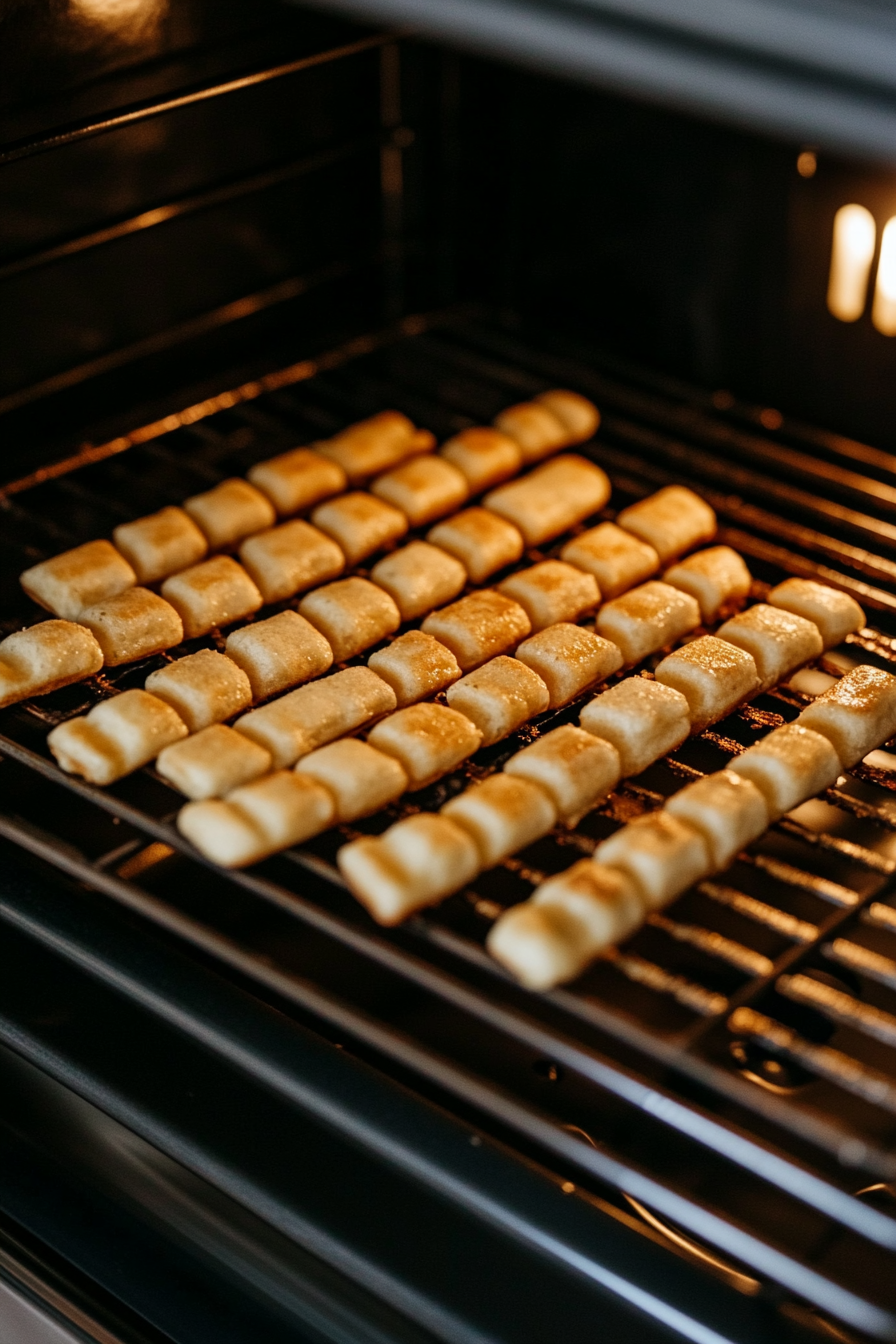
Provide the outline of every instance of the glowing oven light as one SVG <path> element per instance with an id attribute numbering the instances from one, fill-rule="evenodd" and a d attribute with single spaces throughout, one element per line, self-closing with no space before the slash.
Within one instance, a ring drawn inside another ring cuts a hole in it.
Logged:
<path id="1" fill-rule="evenodd" d="M 840 208 L 835 215 L 827 305 L 833 316 L 844 322 L 852 322 L 861 317 L 865 307 L 869 276 L 875 250 L 876 226 L 871 213 L 859 204 L 848 204 Z M 894 233 L 892 245 L 896 259 L 896 233 Z"/>
<path id="2" fill-rule="evenodd" d="M 872 312 L 872 321 L 877 330 L 887 336 L 896 335 L 896 215 L 886 223 L 882 234 L 881 247 Z"/>

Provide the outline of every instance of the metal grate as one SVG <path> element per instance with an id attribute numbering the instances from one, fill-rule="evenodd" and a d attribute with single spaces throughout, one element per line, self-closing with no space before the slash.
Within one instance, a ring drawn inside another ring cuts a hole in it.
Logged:
<path id="1" fill-rule="evenodd" d="M 896 864 L 896 759 L 882 753 L 771 829 L 719 879 L 699 884 L 569 987 L 538 997 L 519 990 L 484 953 L 484 938 L 498 913 L 688 779 L 717 768 L 770 728 L 795 717 L 804 701 L 789 689 L 767 694 L 622 787 L 573 831 L 558 830 L 398 931 L 378 931 L 346 892 L 334 864 L 335 850 L 359 828 L 341 827 L 247 872 L 225 874 L 202 863 L 171 824 L 181 801 L 150 768 L 101 791 L 60 773 L 46 751 L 46 729 L 115 691 L 140 684 L 161 659 L 150 659 L 0 713 L 0 834 L 154 922 L 281 1001 L 311 1012 L 368 1049 L 492 1119 L 559 1169 L 633 1198 L 746 1267 L 752 1292 L 769 1278 L 879 1338 L 896 1338 L 896 1299 L 880 1260 L 896 1247 L 896 1224 L 882 1204 L 853 1192 L 896 1175 L 896 903 L 887 894 Z M 818 576 L 851 591 L 875 623 L 828 657 L 837 671 L 854 661 L 896 665 L 896 563 L 885 554 L 896 536 L 896 460 L 869 447 L 789 423 L 774 411 L 738 405 L 726 392 L 711 397 L 542 336 L 535 347 L 520 333 L 480 319 L 451 318 L 401 327 L 238 390 L 6 490 L 0 557 L 3 630 L 33 616 L 16 583 L 24 565 L 195 491 L 258 460 L 392 404 L 442 436 L 491 419 L 503 405 L 559 382 L 595 397 L 605 418 L 593 453 L 614 479 L 613 509 L 673 479 L 697 486 L 718 511 L 725 540 L 749 557 L 758 597 L 784 573 Z M 362 824 L 365 833 L 380 831 L 408 810 L 431 809 L 501 763 L 532 735 L 527 729 L 476 756 L 463 770 Z M 575 705 L 536 720 L 537 730 L 578 717 Z M 770 1189 L 790 1213 L 784 1220 L 766 1207 Z M 24 912 L 0 904 L 5 919 L 28 923 Z M 670 1156 L 656 1163 L 658 1130 Z"/>

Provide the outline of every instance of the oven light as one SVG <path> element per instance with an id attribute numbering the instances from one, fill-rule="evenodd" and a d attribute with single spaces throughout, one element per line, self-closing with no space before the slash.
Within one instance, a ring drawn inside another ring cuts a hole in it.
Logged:
<path id="1" fill-rule="evenodd" d="M 875 248 L 876 228 L 872 215 L 864 206 L 849 203 L 838 210 L 834 219 L 833 241 L 827 303 L 830 313 L 841 321 L 852 322 L 861 316 L 865 307 L 868 281 Z M 892 243 L 896 249 L 896 233 Z"/>
<path id="2" fill-rule="evenodd" d="M 872 321 L 877 330 L 887 336 L 896 335 L 896 215 L 886 223 L 882 234 L 881 247 L 872 312 Z"/>

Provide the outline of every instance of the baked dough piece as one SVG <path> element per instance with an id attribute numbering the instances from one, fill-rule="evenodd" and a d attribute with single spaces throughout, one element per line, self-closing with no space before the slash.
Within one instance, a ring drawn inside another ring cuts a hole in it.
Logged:
<path id="1" fill-rule="evenodd" d="M 48 620 L 14 633 L 0 642 L 0 708 L 34 695 L 43 695 L 96 673 L 103 665 L 102 650 L 93 635 L 81 625 L 61 620 Z"/>
<path id="2" fill-rule="evenodd" d="M 567 724 L 555 729 L 514 755 L 504 766 L 505 773 L 528 780 L 537 785 L 550 796 L 560 818 L 568 825 L 573 825 L 607 795 L 617 784 L 621 776 L 621 764 L 618 752 L 612 744 L 572 724 Z"/>
<path id="3" fill-rule="evenodd" d="M 520 605 L 494 590 L 480 590 L 427 617 L 422 626 L 425 633 L 431 634 L 450 649 L 464 673 L 479 666 L 488 659 L 511 649 L 530 632 L 529 618 Z"/>
<path id="4" fill-rule="evenodd" d="M 593 437 L 600 423 L 600 414 L 596 406 L 582 395 L 568 390 L 554 389 L 540 394 L 535 398 L 536 402 L 547 407 L 563 425 L 566 431 L 566 446 L 581 443 Z"/>
<path id="5" fill-rule="evenodd" d="M 358 577 L 352 577 L 325 586 L 307 595 L 299 604 L 299 612 L 329 641 L 335 662 L 343 662 L 395 632 L 401 623 L 399 610 L 390 596 L 375 584 Z"/>
<path id="6" fill-rule="evenodd" d="M 593 575 L 605 600 L 610 600 L 652 576 L 659 568 L 659 557 L 653 548 L 613 523 L 605 522 L 580 534 L 564 546 L 561 552 L 561 559 Z"/>
<path id="7" fill-rule="evenodd" d="M 557 819 L 556 811 L 548 795 L 536 785 L 525 779 L 498 772 L 449 801 L 440 812 L 469 832 L 477 846 L 482 866 L 488 868 L 540 838 L 551 830 Z"/>
<path id="8" fill-rule="evenodd" d="M 328 440 L 315 444 L 316 450 L 343 468 L 350 483 L 354 485 L 391 468 L 407 458 L 430 451 L 435 447 L 435 438 L 430 431 L 416 428 L 406 415 L 393 410 L 386 410 L 355 424 Z"/>
<path id="9" fill-rule="evenodd" d="M 48 744 L 59 765 L 68 773 L 81 775 L 91 783 L 107 785 L 154 759 L 163 748 L 187 735 L 187 727 L 170 706 L 143 690 L 133 689 L 114 696 L 93 707 L 86 716 L 72 719 L 54 728 L 48 736 Z"/>
<path id="10" fill-rule="evenodd" d="M 843 767 L 848 768 L 855 765 L 872 750 L 881 746 L 896 733 L 896 677 L 869 664 L 855 668 L 819 697 L 799 715 L 798 723 L 822 735 L 829 740 L 836 751 Z"/>
<path id="11" fill-rule="evenodd" d="M 449 686 L 461 676 L 461 670 L 452 652 L 433 637 L 421 631 L 414 630 L 400 636 L 389 645 L 371 655 L 367 665 L 393 689 L 400 708 L 435 694 Z"/>
<path id="12" fill-rule="evenodd" d="M 752 579 L 749 570 L 739 554 L 728 546 L 716 546 L 697 552 L 667 570 L 663 577 L 663 581 L 695 597 L 699 603 L 703 622 L 708 623 L 731 614 L 742 606 L 750 591 Z"/>
<path id="13" fill-rule="evenodd" d="M 713 510 L 694 492 L 683 486 L 674 485 L 665 487 L 654 494 L 624 509 L 617 517 L 617 524 L 654 548 L 664 564 L 703 542 L 712 540 L 717 531 L 717 520 Z"/>
<path id="14" fill-rule="evenodd" d="M 514 573 L 498 585 L 498 590 L 519 603 L 529 616 L 532 631 L 537 632 L 559 622 L 574 622 L 597 606 L 600 601 L 600 592 L 593 576 L 558 560 L 546 560 L 527 569 Z"/>
<path id="15" fill-rule="evenodd" d="M 724 623 L 717 632 L 719 638 L 734 644 L 750 653 L 755 661 L 763 690 L 787 679 L 788 675 L 804 664 L 819 656 L 823 650 L 821 635 L 813 623 L 801 617 L 765 604 L 757 604 Z"/>
<path id="16" fill-rule="evenodd" d="M 319 833 L 331 825 L 336 805 L 327 790 L 315 780 L 282 769 L 237 789 L 222 800 L 211 799 L 189 803 L 182 808 L 177 819 L 178 829 L 207 859 L 224 867 L 244 867 Z"/>
<path id="17" fill-rule="evenodd" d="M 475 507 L 466 510 L 439 524 L 428 533 L 428 540 L 450 554 L 463 564 L 473 583 L 482 583 L 499 570 L 520 559 L 524 549 L 523 537 L 517 528 L 502 518 L 486 509 Z"/>
<path id="18" fill-rule="evenodd" d="M 691 728 L 688 702 L 680 692 L 658 682 L 639 677 L 629 677 L 598 696 L 584 707 L 580 716 L 580 725 L 587 731 L 612 743 L 619 753 L 622 775 L 626 777 L 637 774 L 685 741 Z"/>
<path id="19" fill-rule="evenodd" d="M 524 463 L 535 462 L 565 446 L 570 441 L 567 427 L 548 406 L 536 401 L 529 401 L 511 406 L 502 411 L 494 420 L 495 427 L 515 440 L 520 446 Z"/>
<path id="20" fill-rule="evenodd" d="M 701 624 L 698 602 L 693 597 L 659 581 L 650 581 L 605 604 L 598 613 L 596 623 L 597 631 L 620 648 L 626 664 L 633 665 L 651 654 L 668 647 Z"/>
<path id="21" fill-rule="evenodd" d="M 345 568 L 345 558 L 339 546 L 321 531 L 302 520 L 294 520 L 250 537 L 239 548 L 239 558 L 262 594 L 265 603 L 280 601 L 339 576 Z"/>
<path id="22" fill-rule="evenodd" d="M 269 498 L 281 516 L 287 516 L 310 508 L 323 500 L 344 490 L 348 481 L 345 472 L 339 464 L 308 448 L 297 448 L 254 465 L 247 474 L 249 481 Z"/>
<path id="23" fill-rule="evenodd" d="M 396 925 L 413 912 L 433 904 L 464 886 L 476 876 L 480 865 L 478 852 L 472 837 L 462 828 L 443 816 L 421 813 L 402 820 L 391 827 L 381 837 L 356 840 L 339 851 L 337 859 L 340 870 L 357 898 L 377 922 L 386 926 Z"/>
<path id="24" fill-rule="evenodd" d="M 208 545 L 204 534 L 184 510 L 174 506 L 168 506 L 152 514 L 118 526 L 112 531 L 115 546 L 133 568 L 138 582 L 142 584 L 151 584 L 202 560 L 207 553 Z"/>
<path id="25" fill-rule="evenodd" d="M 236 477 L 225 480 L 210 490 L 185 500 L 183 508 L 203 532 L 211 548 L 216 549 L 236 543 L 251 534 L 272 526 L 276 520 L 276 513 L 269 499 L 246 480 Z"/>
<path id="26" fill-rule="evenodd" d="M 22 573 L 19 579 L 25 592 L 41 606 L 66 619 L 74 619 L 86 608 L 120 593 L 136 583 L 136 573 L 125 559 L 106 539 L 90 542 L 41 562 Z"/>
<path id="27" fill-rule="evenodd" d="M 380 560 L 371 571 L 370 578 L 388 593 L 397 606 L 403 621 L 415 619 L 454 599 L 463 589 L 467 580 L 466 570 L 459 561 L 440 548 L 421 541 L 413 541 Z"/>
<path id="28" fill-rule="evenodd" d="M 769 822 L 768 808 L 763 794 L 751 780 L 731 770 L 723 770 L 694 781 L 672 796 L 665 804 L 665 811 L 700 832 L 706 843 L 715 872 L 726 868 L 743 849 L 765 831 Z"/>
<path id="29" fill-rule="evenodd" d="M 463 714 L 481 730 L 483 746 L 491 745 L 523 725 L 532 717 L 546 710 L 549 705 L 549 694 L 540 677 L 517 659 L 499 655 L 448 688 L 447 697 L 449 706 Z"/>
<path id="30" fill-rule="evenodd" d="M 371 745 L 399 760 L 407 775 L 411 789 L 419 789 L 433 782 L 454 769 L 477 750 L 481 742 L 481 731 L 465 715 L 439 704 L 424 703 L 407 707 L 384 719 L 373 728 L 367 737 Z"/>
<path id="31" fill-rule="evenodd" d="M 622 870 L 634 883 L 648 910 L 658 910 L 713 870 L 708 848 L 703 836 L 688 823 L 662 810 L 639 818 L 622 828 L 596 848 L 594 857 L 597 862 Z"/>
<path id="32" fill-rule="evenodd" d="M 825 649 L 833 648 L 844 640 L 848 634 L 861 630 L 866 625 L 866 615 L 858 603 L 847 594 L 812 580 L 791 578 L 774 587 L 768 594 L 768 604 L 812 621 L 819 629 Z"/>
<path id="33" fill-rule="evenodd" d="M 628 875 L 585 858 L 540 885 L 533 897 L 505 912 L 494 925 L 487 939 L 487 951 L 529 989 L 545 990 L 576 978 L 600 952 L 630 936 L 643 922 L 646 906 Z"/>
<path id="34" fill-rule="evenodd" d="M 521 448 L 513 438 L 494 429 L 483 427 L 473 427 L 464 430 L 443 444 L 440 454 L 462 473 L 467 483 L 470 494 L 477 494 L 507 479 L 519 470 L 523 460 Z"/>
<path id="35" fill-rule="evenodd" d="M 408 531 L 408 523 L 403 513 L 384 501 L 362 491 L 355 491 L 338 497 L 318 506 L 312 514 L 312 523 L 336 542 L 343 552 L 349 566 L 353 566 L 361 560 L 401 539 Z"/>
<path id="36" fill-rule="evenodd" d="M 318 676 L 329 670 L 333 662 L 333 652 L 328 642 L 311 624 L 295 611 L 286 610 L 270 618 L 241 628 L 230 635 L 225 645 L 226 653 L 248 677 L 252 690 L 252 699 L 259 701 Z"/>
<path id="37" fill-rule="evenodd" d="M 92 632 L 100 646 L 106 666 L 117 666 L 174 647 L 182 641 L 184 634 L 181 618 L 171 604 L 145 588 L 134 587 L 84 610 L 79 617 L 79 622 Z"/>
<path id="38" fill-rule="evenodd" d="M 527 545 L 537 546 L 560 535 L 602 508 L 610 497 L 611 489 L 608 477 L 597 465 L 578 455 L 565 455 L 536 469 L 527 476 L 499 487 L 485 496 L 484 505 L 515 525 L 521 532 Z"/>
<path id="39" fill-rule="evenodd" d="M 448 514 L 465 503 L 470 493 L 466 478 L 456 467 L 439 455 L 428 455 L 417 457 L 376 478 L 370 487 L 373 494 L 391 504 L 404 513 L 412 527 L 422 526 Z"/>
<path id="40" fill-rule="evenodd" d="M 230 658 L 211 650 L 202 650 L 179 659 L 150 674 L 145 681 L 145 689 L 171 706 L 185 723 L 191 733 L 197 733 L 210 725 L 229 719 L 251 704 L 252 694 L 250 682 L 244 671 Z"/>
<path id="41" fill-rule="evenodd" d="M 216 556 L 167 579 L 162 586 L 162 595 L 180 615 L 186 639 L 198 637 L 252 614 L 263 605 L 262 595 L 243 568 L 229 556 Z"/>
<path id="42" fill-rule="evenodd" d="M 784 814 L 835 783 L 843 768 L 836 751 L 827 738 L 797 722 L 776 729 L 733 761 L 729 768 L 737 774 L 752 781 L 762 793 L 768 806 L 770 821 L 776 821 Z"/>
<path id="43" fill-rule="evenodd" d="M 233 729 L 219 722 L 167 747 L 159 755 L 155 766 L 159 774 L 187 797 L 194 800 L 218 797 L 269 772 L 272 764 L 269 752 Z"/>
<path id="44" fill-rule="evenodd" d="M 348 738 L 330 744 L 304 757 L 296 767 L 296 771 L 314 778 L 326 788 L 334 798 L 336 808 L 335 821 L 344 823 L 369 815 L 386 806 L 400 796 L 408 788 L 408 779 L 400 763 L 394 758 L 357 739 Z"/>
<path id="45" fill-rule="evenodd" d="M 693 733 L 699 733 L 710 724 L 716 722 L 757 691 L 759 687 L 759 678 L 754 660 L 745 650 L 712 636 L 703 636 L 666 656 L 655 669 L 655 680 L 680 691 L 689 703 Z"/>
<path id="46" fill-rule="evenodd" d="M 540 676 L 548 688 L 551 708 L 557 708 L 568 703 L 582 692 L 602 681 L 623 666 L 622 654 L 617 646 L 588 630 L 569 623 L 559 623 L 546 628 L 518 645 L 515 656 Z"/>
<path id="47" fill-rule="evenodd" d="M 348 734 L 395 708 L 395 695 L 389 686 L 366 667 L 353 667 L 303 686 L 245 715 L 237 721 L 236 729 L 270 751 L 276 768 L 292 765 L 301 757 L 335 739 Z"/>

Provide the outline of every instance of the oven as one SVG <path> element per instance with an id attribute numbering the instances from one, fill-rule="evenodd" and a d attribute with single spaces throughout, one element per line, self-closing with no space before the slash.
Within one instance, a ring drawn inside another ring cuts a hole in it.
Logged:
<path id="1" fill-rule="evenodd" d="M 202 859 L 175 827 L 179 798 L 151 766 L 102 789 L 59 770 L 46 745 L 49 729 L 142 682 L 159 660 L 142 660 L 0 711 L 0 1315 L 10 1340 L 360 1342 L 843 1341 L 896 1340 L 896 901 L 896 757 L 882 750 L 775 825 L 724 873 L 691 889 L 570 984 L 542 994 L 522 990 L 484 950 L 500 912 L 683 784 L 721 767 L 806 704 L 797 688 L 769 691 L 616 790 L 572 829 L 555 831 L 395 929 L 378 928 L 350 895 L 335 863 L 338 847 L 365 827 L 340 827 L 246 869 L 226 872 Z M 606 517 L 668 483 L 690 485 L 717 511 L 720 539 L 747 559 L 758 600 L 785 576 L 819 579 L 859 600 L 869 623 L 818 665 L 835 677 L 859 661 L 896 672 L 896 213 L 887 14 L 768 8 L 767 26 L 734 6 L 731 31 L 654 6 L 355 5 L 347 15 L 272 3 L 74 0 L 12 5 L 0 17 L 5 107 L 0 132 L 0 425 L 0 636 L 38 619 L 17 578 L 27 566 L 389 406 L 444 439 L 552 386 L 571 387 L 600 407 L 600 433 L 585 449 L 613 480 Z M 434 810 L 529 739 L 525 729 L 388 813 Z"/>

